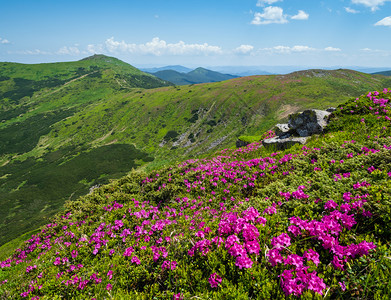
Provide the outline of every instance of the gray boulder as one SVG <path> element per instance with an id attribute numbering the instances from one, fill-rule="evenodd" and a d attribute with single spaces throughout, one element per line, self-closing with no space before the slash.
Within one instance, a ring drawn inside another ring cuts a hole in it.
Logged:
<path id="1" fill-rule="evenodd" d="M 304 112 L 300 113 L 293 114 L 289 116 L 289 127 L 293 129 L 300 137 L 307 137 L 316 134 L 322 133 L 324 129 L 327 125 L 327 121 L 328 117 L 331 113 L 326 111 L 312 109 L 314 110 L 305 110 Z"/>
<path id="2" fill-rule="evenodd" d="M 266 139 L 262 141 L 264 147 L 270 147 L 274 146 L 277 150 L 283 150 L 291 147 L 296 144 L 305 144 L 307 140 L 307 137 L 292 137 L 284 138 L 278 137 L 274 137 L 272 138 Z"/>
<path id="3" fill-rule="evenodd" d="M 289 126 L 289 124 L 276 124 L 274 130 L 275 134 L 278 136 L 282 136 L 288 134 L 289 134 L 289 133 L 291 129 Z"/>

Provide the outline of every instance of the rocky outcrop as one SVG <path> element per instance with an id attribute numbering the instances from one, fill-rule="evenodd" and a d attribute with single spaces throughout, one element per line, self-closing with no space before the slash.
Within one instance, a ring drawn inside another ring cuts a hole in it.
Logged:
<path id="1" fill-rule="evenodd" d="M 275 126 L 274 131 L 277 136 L 282 136 L 288 134 L 289 134 L 289 133 L 291 129 L 289 126 L 289 124 L 278 124 L 276 125 Z"/>
<path id="2" fill-rule="evenodd" d="M 336 108 L 334 107 L 330 107 L 326 109 L 326 111 L 331 113 L 336 111 Z"/>
<path id="3" fill-rule="evenodd" d="M 297 144 L 305 144 L 307 140 L 308 137 L 293 137 L 293 136 L 285 138 L 282 138 L 279 136 L 271 138 L 267 139 L 266 139 L 262 142 L 265 147 L 271 146 L 275 146 L 277 150 L 283 150 L 289 148 L 294 145 Z"/>
<path id="4" fill-rule="evenodd" d="M 324 129 L 327 125 L 327 118 L 331 113 L 326 111 L 318 110 L 312 109 L 314 110 L 305 110 L 304 112 L 300 113 L 293 114 L 289 116 L 288 126 L 298 134 L 299 136 L 304 137 L 310 136 L 316 134 L 322 133 Z"/>
<path id="5" fill-rule="evenodd" d="M 290 115 L 289 119 L 287 124 L 277 124 L 274 129 L 277 136 L 273 138 L 263 140 L 263 144 L 265 147 L 274 145 L 278 149 L 286 149 L 296 144 L 305 144 L 307 140 L 311 135 L 318 134 L 323 132 L 328 123 L 328 118 L 332 111 L 332 107 L 329 111 L 317 110 L 313 109 L 311 110 L 306 110 L 303 112 Z"/>

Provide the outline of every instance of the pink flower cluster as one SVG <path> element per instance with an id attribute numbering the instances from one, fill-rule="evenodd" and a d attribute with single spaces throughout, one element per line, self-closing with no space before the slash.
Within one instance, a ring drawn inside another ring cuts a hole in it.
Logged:
<path id="1" fill-rule="evenodd" d="M 354 215 L 347 213 L 353 209 L 358 213 L 367 195 L 357 195 L 353 198 L 351 193 L 344 193 L 343 198 L 345 202 L 339 205 L 334 201 L 330 200 L 325 203 L 324 208 L 329 213 L 322 217 L 321 221 L 313 220 L 303 220 L 294 216 L 289 219 L 291 224 L 287 230 L 295 237 L 305 234 L 321 242 L 324 249 L 329 250 L 333 257 L 331 262 L 335 269 L 344 270 L 345 265 L 348 261 L 361 256 L 369 254 L 369 251 L 376 248 L 375 244 L 364 241 L 357 244 L 353 244 L 345 246 L 341 245 L 338 239 L 344 228 L 350 230 L 356 223 Z M 271 239 L 271 244 L 272 248 L 267 254 L 269 262 L 273 266 L 280 264 L 290 268 L 284 270 L 280 276 L 282 288 L 287 295 L 294 294 L 292 295 L 299 296 L 307 289 L 322 295 L 326 285 L 316 272 L 308 273 L 309 266 L 305 266 L 304 259 L 308 262 L 312 261 L 316 266 L 320 263 L 319 254 L 312 249 L 305 250 L 302 256 L 295 254 L 290 254 L 286 255 L 288 247 L 292 244 L 289 234 L 283 233 L 278 236 Z M 368 186 L 368 183 L 364 182 L 354 184 L 355 189 Z M 363 214 L 365 213 L 369 216 L 371 213 L 364 210 Z M 286 193 L 279 194 L 286 197 Z"/>
<path id="2" fill-rule="evenodd" d="M 177 266 L 177 262 L 175 261 L 171 261 L 168 260 L 164 261 L 161 267 L 162 267 L 162 270 L 169 269 L 171 270 L 175 270 Z"/>
<path id="3" fill-rule="evenodd" d="M 222 278 L 218 275 L 216 273 L 212 273 L 208 280 L 212 288 L 217 288 L 222 281 Z"/>

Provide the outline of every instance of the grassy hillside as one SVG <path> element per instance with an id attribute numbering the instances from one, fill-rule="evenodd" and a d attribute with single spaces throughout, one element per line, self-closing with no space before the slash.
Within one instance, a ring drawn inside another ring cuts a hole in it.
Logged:
<path id="1" fill-rule="evenodd" d="M 257 76 L 207 84 L 149 89 L 135 88 L 138 83 L 150 88 L 152 84 L 167 84 L 149 75 L 144 75 L 130 66 L 116 59 L 103 56 L 97 56 L 77 62 L 53 64 L 57 70 L 53 71 L 52 64 L 26 66 L 14 64 L 9 65 L 16 71 L 6 71 L 4 76 L 20 76 L 30 68 L 25 78 L 37 82 L 56 73 L 67 83 L 52 87 L 46 85 L 29 96 L 12 99 L 8 97 L 1 100 L 3 121 L 0 125 L 0 191 L 2 195 L 0 202 L 0 245 L 45 223 L 45 219 L 59 211 L 66 200 L 74 200 L 80 195 L 88 193 L 91 187 L 107 183 L 110 179 L 122 177 L 132 168 L 143 166 L 150 170 L 176 160 L 206 155 L 222 148 L 234 146 L 238 137 L 244 135 L 257 137 L 289 114 L 307 108 L 324 108 L 337 105 L 351 96 L 382 86 L 391 86 L 391 80 L 381 76 L 374 76 L 347 70 L 328 71 L 314 70 L 299 72 L 283 76 Z M 97 73 L 76 76 L 72 70 L 78 70 L 82 65 L 87 71 L 98 68 Z M 17 91 L 12 79 L 6 79 L 2 91 Z"/>
<path id="2" fill-rule="evenodd" d="M 217 82 L 232 79 L 238 77 L 232 75 L 224 74 L 202 68 L 198 68 L 187 73 L 183 73 L 175 70 L 163 70 L 153 73 L 152 74 L 159 78 L 173 83 L 176 85 L 184 85 L 204 83 Z"/>
<path id="3" fill-rule="evenodd" d="M 389 299 L 391 295 L 390 227 L 391 205 L 391 90 L 386 89 L 351 99 L 340 105 L 332 117 L 326 133 L 312 137 L 306 146 L 296 146 L 280 152 L 262 147 L 259 142 L 240 149 L 226 149 L 203 159 L 192 159 L 149 172 L 134 171 L 127 176 L 74 201 L 68 201 L 64 210 L 0 263 L 0 294 L 3 298 L 58 299 L 103 298 L 128 299 L 188 299 L 192 298 L 213 299 L 293 299 L 299 296 L 306 299 Z"/>
<path id="4" fill-rule="evenodd" d="M 391 76 L 391 71 L 381 71 L 383 72 L 378 72 L 372 74 L 378 75 L 389 76 Z"/>
<path id="5" fill-rule="evenodd" d="M 88 192 L 92 184 L 107 183 L 109 178 L 121 177 L 133 167 L 154 160 L 148 154 L 135 148 L 132 144 L 119 144 L 96 148 L 84 143 L 56 148 L 45 143 L 46 136 L 52 132 L 56 123 L 65 121 L 81 111 L 88 110 L 118 94 L 122 95 L 128 91 L 138 87 L 151 88 L 172 85 L 114 58 L 100 55 L 96 55 L 77 62 L 29 65 L 12 63 L 0 63 L 0 138 L 0 189 L 2 196 L 0 200 L 0 244 L 29 230 L 44 222 L 44 218 L 51 216 L 61 208 L 64 201 Z M 63 142 L 69 138 L 62 136 Z M 54 137 L 59 135 L 54 131 Z M 113 163 L 113 158 L 119 162 Z"/>
<path id="6" fill-rule="evenodd" d="M 188 74 L 183 73 L 173 70 L 162 70 L 154 73 L 150 73 L 157 77 L 161 79 L 167 80 L 167 81 L 171 82 L 176 85 L 185 85 L 194 84 L 194 82 L 189 81 L 189 80 L 186 75 Z"/>

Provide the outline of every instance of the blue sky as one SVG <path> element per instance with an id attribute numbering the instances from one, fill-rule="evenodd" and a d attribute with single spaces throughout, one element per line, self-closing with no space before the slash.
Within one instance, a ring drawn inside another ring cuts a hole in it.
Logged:
<path id="1" fill-rule="evenodd" d="M 101 53 L 119 58 L 136 66 L 158 66 L 174 64 L 189 66 L 272 66 L 306 66 L 327 67 L 338 66 L 391 67 L 391 0 L 224 0 L 113 0 L 109 1 L 97 0 L 0 0 L 0 61 L 9 61 L 31 63 L 77 60 L 95 53 Z"/>

